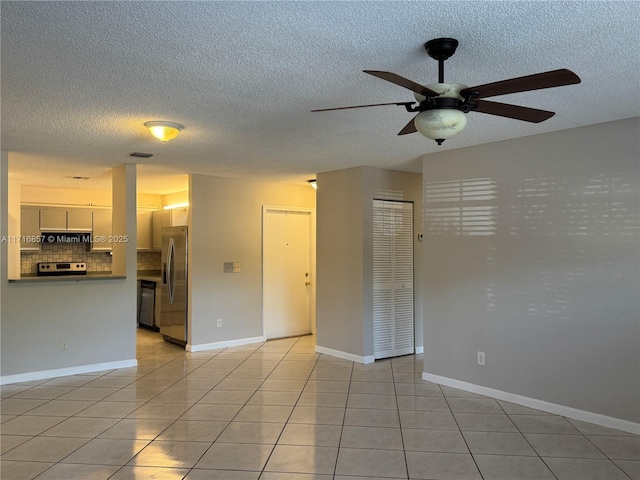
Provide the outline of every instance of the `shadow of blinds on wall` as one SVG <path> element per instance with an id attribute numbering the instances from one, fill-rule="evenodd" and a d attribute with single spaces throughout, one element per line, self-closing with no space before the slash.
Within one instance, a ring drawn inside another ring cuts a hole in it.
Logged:
<path id="1" fill-rule="evenodd" d="M 373 200 L 373 317 L 374 357 L 378 359 L 414 353 L 413 322 L 413 204 L 405 202 Z"/>

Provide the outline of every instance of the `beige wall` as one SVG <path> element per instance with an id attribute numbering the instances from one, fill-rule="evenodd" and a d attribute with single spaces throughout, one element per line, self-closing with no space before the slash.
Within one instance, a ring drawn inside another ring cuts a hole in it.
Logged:
<path id="1" fill-rule="evenodd" d="M 111 190 L 102 191 L 92 190 L 47 188 L 41 187 L 21 186 L 21 203 L 48 204 L 73 205 L 79 206 L 92 204 L 98 206 L 111 206 L 112 201 L 111 194 Z"/>
<path id="2" fill-rule="evenodd" d="M 4 151 L 0 151 L 0 238 L 9 234 L 8 229 L 8 198 L 8 171 L 9 167 L 8 156 L 8 152 Z M 1 348 L 2 333 L 1 327 L 3 323 L 3 308 L 2 308 L 5 292 L 4 283 L 8 276 L 7 264 L 8 252 L 8 248 L 0 243 L 0 346 Z M 1 350 L 0 352 L 0 370 L 1 368 Z"/>
<path id="3" fill-rule="evenodd" d="M 262 205 L 315 208 L 315 191 L 308 186 L 243 181 L 202 175 L 192 175 L 190 179 L 189 196 L 189 308 L 189 347 L 197 348 L 223 342 L 228 342 L 259 337 L 263 336 L 262 311 Z M 241 272 L 236 274 L 223 273 L 223 262 L 241 262 Z M 216 328 L 216 319 L 223 319 L 223 328 Z"/>
<path id="4" fill-rule="evenodd" d="M 423 164 L 424 188 L 433 200 L 425 204 L 424 317 L 425 373 L 627 421 L 640 423 L 640 257 L 637 249 L 640 242 L 640 120 L 635 118 L 426 155 Z M 486 352 L 486 366 L 476 365 L 477 351 Z M 444 208 L 457 212 L 444 221 Z M 472 229 L 480 225 L 484 230 L 482 235 Z M 461 188 L 458 199 L 453 196 L 455 188 Z"/>
<path id="5" fill-rule="evenodd" d="M 189 191 L 181 191 L 183 192 L 178 192 L 161 196 L 161 201 L 162 207 L 175 205 L 178 204 L 183 204 L 189 201 Z"/>
<path id="6" fill-rule="evenodd" d="M 10 236 L 16 236 L 20 235 L 21 216 L 21 206 L 20 208 L 21 197 L 20 186 L 10 180 L 8 183 L 8 202 L 5 204 L 8 211 L 8 232 Z M 14 279 L 19 278 L 21 273 L 20 252 L 20 243 L 16 241 L 12 241 L 7 244 L 7 256 L 8 262 L 7 266 L 8 272 L 8 278 Z"/>
<path id="7" fill-rule="evenodd" d="M 373 224 L 372 219 L 374 199 L 402 200 L 414 202 L 414 232 L 421 232 L 421 220 L 422 200 L 421 175 L 366 167 L 348 169 L 318 174 L 318 284 L 317 288 L 318 346 L 360 357 L 373 356 Z M 421 287 L 422 250 L 416 241 L 414 248 L 414 288 L 415 318 L 421 320 L 422 316 Z M 415 325 L 416 348 L 422 346 L 422 326 L 419 320 Z"/>
<path id="8" fill-rule="evenodd" d="M 363 280 L 364 264 L 363 177 L 361 168 L 353 168 L 317 174 L 317 308 L 317 345 L 323 347 L 358 356 L 364 356 L 363 338 L 364 334 L 364 303 Z"/>
<path id="9" fill-rule="evenodd" d="M 26 186 L 22 185 L 20 189 L 21 195 L 21 203 L 46 204 L 89 206 L 91 205 L 100 207 L 112 205 L 112 196 L 111 189 L 106 191 L 75 189 L 62 189 Z M 137 193 L 137 202 L 138 208 L 153 208 L 157 209 L 162 208 L 162 197 L 157 195 Z"/>

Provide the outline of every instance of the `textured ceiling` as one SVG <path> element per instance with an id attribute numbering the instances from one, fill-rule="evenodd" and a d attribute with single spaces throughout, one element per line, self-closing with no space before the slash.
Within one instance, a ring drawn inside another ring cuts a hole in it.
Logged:
<path id="1" fill-rule="evenodd" d="M 88 188 L 109 188 L 109 167 L 134 160 L 139 164 L 139 192 L 164 193 L 185 189 L 188 173 L 300 183 L 320 172 L 362 165 L 421 172 L 420 156 L 429 153 L 640 115 L 640 4 L 636 2 L 510 2 L 421 2 L 248 2 L 21 2 L 1 1 L 1 149 L 12 152 L 11 178 L 28 185 Z M 555 116 L 542 124 L 533 124 L 471 112 L 466 130 L 440 147 L 418 134 L 398 137 L 397 133 L 412 115 L 395 106 L 310 114 L 311 109 L 374 103 L 412 101 L 412 92 L 362 73 L 363 69 L 392 71 L 422 84 L 437 82 L 437 64 L 423 51 L 423 42 L 436 37 L 453 37 L 461 42 L 456 54 L 445 63 L 445 81 L 474 85 L 561 68 L 571 69 L 583 79 L 580 85 L 495 97 L 498 101 L 557 111 Z M 142 123 L 151 120 L 170 120 L 186 126 L 178 138 L 164 145 L 150 136 Z M 128 155 L 136 150 L 155 154 L 151 159 L 132 159 Z M 71 176 L 88 176 L 90 180 L 71 180 Z"/>

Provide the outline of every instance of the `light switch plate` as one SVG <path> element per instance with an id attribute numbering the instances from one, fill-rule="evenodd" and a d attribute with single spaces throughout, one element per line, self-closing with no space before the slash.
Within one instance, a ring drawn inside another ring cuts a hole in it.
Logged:
<path id="1" fill-rule="evenodd" d="M 226 273 L 239 273 L 241 270 L 241 263 L 239 262 L 225 262 L 224 265 L 223 272 Z"/>

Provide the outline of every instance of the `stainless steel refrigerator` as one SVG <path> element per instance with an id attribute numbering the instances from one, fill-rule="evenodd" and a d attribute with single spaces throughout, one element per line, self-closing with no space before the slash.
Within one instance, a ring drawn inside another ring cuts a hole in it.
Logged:
<path id="1" fill-rule="evenodd" d="M 185 347 L 187 340 L 187 272 L 188 264 L 187 231 L 186 225 L 177 227 L 162 227 L 162 274 L 163 284 L 161 296 L 161 317 L 159 327 L 164 340 L 180 345 Z"/>

